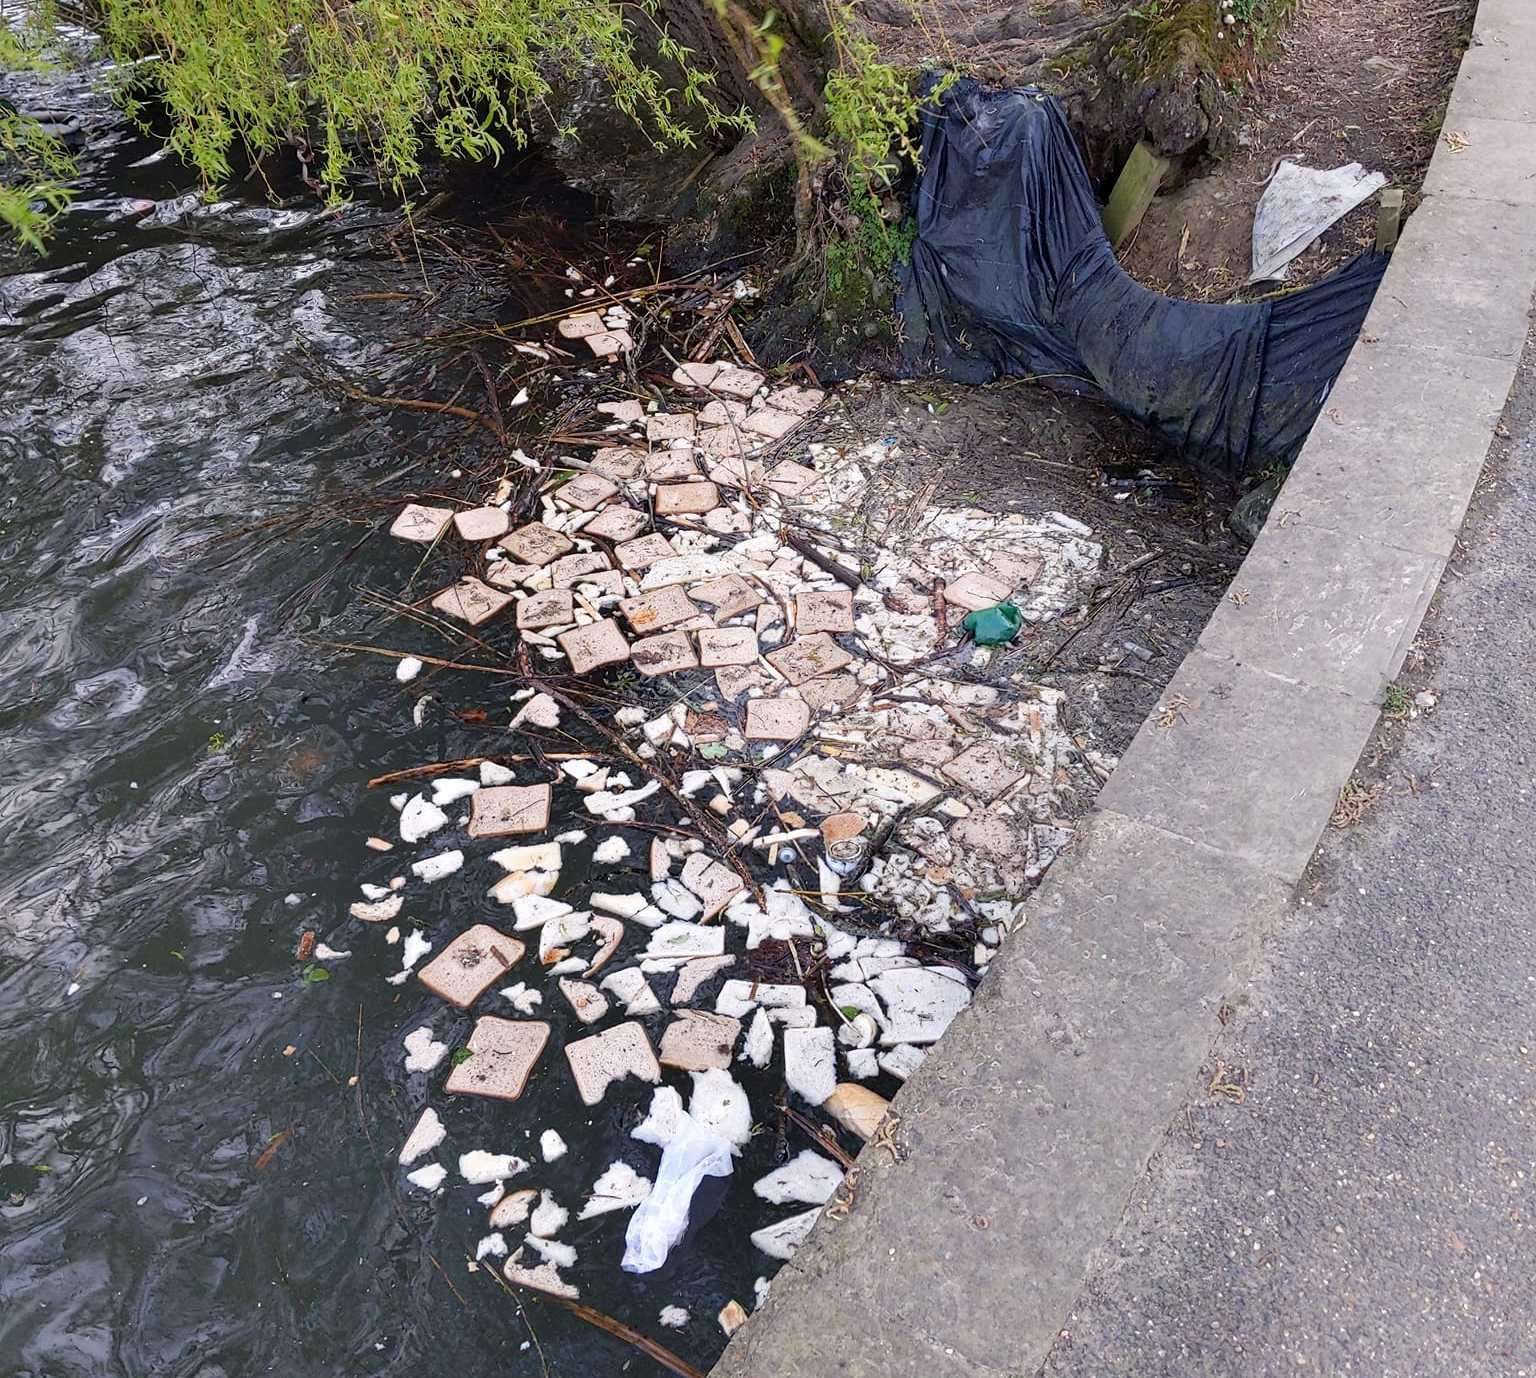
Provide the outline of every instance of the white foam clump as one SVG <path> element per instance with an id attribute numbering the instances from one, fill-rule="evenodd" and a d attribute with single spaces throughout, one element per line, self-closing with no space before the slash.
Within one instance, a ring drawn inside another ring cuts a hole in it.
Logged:
<path id="1" fill-rule="evenodd" d="M 437 854 L 411 864 L 411 870 L 420 879 L 427 883 L 433 883 L 455 873 L 462 867 L 464 860 L 463 852 L 456 849 Z"/>
<path id="2" fill-rule="evenodd" d="M 809 1234 L 823 1208 L 819 1206 L 761 1228 L 750 1235 L 750 1240 L 755 1247 L 772 1257 L 787 1261 L 792 1257 Z"/>
<path id="3" fill-rule="evenodd" d="M 614 1211 L 635 1208 L 649 1195 L 652 1185 L 651 1181 L 620 1160 L 610 1165 L 594 1183 L 590 1194 L 578 1216 L 578 1220 L 584 1220 Z"/>
<path id="4" fill-rule="evenodd" d="M 687 1111 L 694 1120 L 738 1148 L 750 1140 L 752 1119 L 750 1103 L 744 1090 L 725 1070 L 716 1068 L 693 1074 L 694 1088 Z"/>
<path id="5" fill-rule="evenodd" d="M 479 781 L 462 777 L 443 777 L 432 782 L 432 804 L 439 806 L 446 806 L 478 791 L 480 787 Z"/>
<path id="6" fill-rule="evenodd" d="M 690 1314 L 687 1309 L 674 1305 L 667 1305 L 662 1308 L 659 1314 L 659 1322 L 663 1327 L 678 1329 L 686 1327 L 690 1318 Z"/>
<path id="7" fill-rule="evenodd" d="M 542 1002 L 542 994 L 538 991 L 529 989 L 525 983 L 520 982 L 512 986 L 501 990 L 500 994 L 510 1001 L 516 1011 L 525 1015 L 531 1015 L 536 1007 Z"/>
<path id="8" fill-rule="evenodd" d="M 403 1043 L 407 1053 L 404 1065 L 407 1072 L 426 1072 L 436 1068 L 448 1051 L 448 1044 L 433 1039 L 431 1029 L 425 1025 L 414 1030 L 404 1038 Z"/>
<path id="9" fill-rule="evenodd" d="M 849 1074 L 857 1080 L 867 1080 L 876 1077 L 879 1073 L 878 1056 L 875 1048 L 867 1048 L 847 1050 L 846 1061 Z"/>
<path id="10" fill-rule="evenodd" d="M 631 1131 L 631 1138 L 664 1148 L 676 1134 L 684 1111 L 680 1095 L 674 1087 L 661 1086 L 654 1091 L 650 1109 L 644 1120 Z"/>
<path id="11" fill-rule="evenodd" d="M 563 844 L 574 845 L 585 841 L 588 835 L 585 830 L 575 829 L 555 835 L 554 841 Z"/>
<path id="12" fill-rule="evenodd" d="M 546 1262 L 557 1267 L 569 1267 L 575 1264 L 578 1252 L 570 1245 L 553 1241 L 530 1233 L 525 1242 L 542 1256 Z"/>
<path id="13" fill-rule="evenodd" d="M 547 1163 L 552 1163 L 565 1155 L 567 1151 L 567 1146 L 564 1140 L 558 1132 L 552 1129 L 547 1129 L 540 1135 L 540 1149 L 543 1160 Z"/>
<path id="14" fill-rule="evenodd" d="M 599 864 L 614 864 L 628 858 L 631 853 L 629 845 L 622 836 L 614 836 L 604 840 L 593 850 L 592 859 Z"/>
<path id="15" fill-rule="evenodd" d="M 585 911 L 561 915 L 548 921 L 539 929 L 539 961 L 548 967 L 569 953 L 564 945 L 578 942 L 587 935 L 590 929 L 590 917 Z"/>
<path id="16" fill-rule="evenodd" d="M 424 667 L 423 661 L 415 657 L 407 656 L 400 659 L 397 665 L 395 673 L 397 681 L 404 683 L 410 682 L 416 678 Z"/>
<path id="17" fill-rule="evenodd" d="M 402 840 L 409 843 L 417 842 L 446 825 L 449 819 L 442 809 L 419 793 L 411 798 L 401 811 L 399 825 Z"/>
<path id="18" fill-rule="evenodd" d="M 632 790 L 617 792 L 606 790 L 597 791 L 585 797 L 584 806 L 590 813 L 606 817 L 611 814 L 632 809 L 634 805 L 650 797 L 660 789 L 660 782 L 655 780 Z"/>
<path id="19" fill-rule="evenodd" d="M 434 1109 L 429 1107 L 424 1110 L 409 1135 L 398 1156 L 398 1162 L 405 1167 L 439 1146 L 446 1136 L 446 1130 Z"/>
<path id="20" fill-rule="evenodd" d="M 489 787 L 503 785 L 512 783 L 515 778 L 515 773 L 509 768 L 492 761 L 482 761 L 479 766 L 480 785 Z"/>
<path id="21" fill-rule="evenodd" d="M 415 1170 L 407 1175 L 407 1181 L 429 1192 L 435 1192 L 442 1186 L 448 1171 L 442 1164 L 432 1163 Z"/>
<path id="22" fill-rule="evenodd" d="M 530 1234 L 546 1239 L 552 1237 L 566 1224 L 569 1218 L 569 1212 L 559 1204 L 546 1189 L 541 1192 L 539 1205 L 533 1209 L 529 1222 Z"/>
<path id="23" fill-rule="evenodd" d="M 702 913 L 703 906 L 698 897 L 676 880 L 669 878 L 651 886 L 651 895 L 655 904 L 666 913 L 679 920 L 687 921 L 695 919 Z"/>
<path id="24" fill-rule="evenodd" d="M 542 895 L 531 894 L 515 898 L 512 902 L 514 918 L 514 931 L 521 932 L 543 927 L 552 920 L 562 919 L 574 913 L 571 905 Z"/>
<path id="25" fill-rule="evenodd" d="M 757 1181 L 753 1188 L 755 1195 L 773 1204 L 799 1202 L 816 1205 L 826 1204 L 843 1180 L 844 1170 L 830 1159 L 810 1149 L 804 1149 L 794 1158 Z"/>
<path id="26" fill-rule="evenodd" d="M 419 929 L 413 929 L 405 937 L 402 952 L 402 970 L 386 979 L 391 984 L 398 985 L 404 982 L 420 959 L 432 950 L 432 944 Z"/>
<path id="27" fill-rule="evenodd" d="M 771 1059 L 774 1043 L 773 1027 L 765 1010 L 759 1007 L 754 1014 L 738 1058 L 748 1062 L 760 1069 L 765 1068 Z"/>
<path id="28" fill-rule="evenodd" d="M 458 1165 L 461 1178 L 473 1185 L 482 1185 L 493 1182 L 502 1181 L 523 1171 L 528 1165 L 525 1160 L 511 1154 L 496 1154 L 477 1149 L 460 1155 Z"/>
<path id="29" fill-rule="evenodd" d="M 655 929 L 644 955 L 648 958 L 687 958 L 720 956 L 724 954 L 724 930 L 717 925 L 704 925 L 680 921 L 675 921 L 661 925 Z"/>
<path id="30" fill-rule="evenodd" d="M 659 1011 L 662 1007 L 640 968 L 630 967 L 612 973 L 600 982 L 600 988 L 624 1002 L 626 1014 L 634 1017 Z"/>
<path id="31" fill-rule="evenodd" d="M 318 943 L 314 951 L 314 957 L 320 961 L 333 961 L 346 959 L 352 955 L 350 950 L 336 950 L 323 943 Z"/>
<path id="32" fill-rule="evenodd" d="M 626 919 L 630 919 L 652 927 L 660 923 L 665 916 L 643 894 L 610 894 L 602 892 L 594 892 L 587 899 L 592 908 Z"/>
<path id="33" fill-rule="evenodd" d="M 488 1256 L 505 1257 L 508 1251 L 508 1247 L 504 1237 L 500 1232 L 495 1232 L 482 1237 L 477 1244 L 475 1254 L 476 1261 L 482 1260 Z"/>

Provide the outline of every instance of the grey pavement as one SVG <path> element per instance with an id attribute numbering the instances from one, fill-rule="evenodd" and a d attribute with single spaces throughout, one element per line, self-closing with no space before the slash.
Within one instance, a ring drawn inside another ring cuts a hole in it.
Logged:
<path id="1" fill-rule="evenodd" d="M 1274 927 L 1251 982 L 1076 1305 L 1041 1372 L 1051 1378 L 1176 1374 L 1252 1378 L 1310 1373 L 1390 1378 L 1536 1375 L 1536 650 L 1536 369 L 1528 347 L 1495 451 L 1420 642 L 1428 659 L 1413 683 L 1440 695 L 1433 712 L 1381 734 L 1365 754 L 1364 779 L 1385 782 L 1384 796 L 1357 826 L 1328 834 L 1294 905 Z"/>

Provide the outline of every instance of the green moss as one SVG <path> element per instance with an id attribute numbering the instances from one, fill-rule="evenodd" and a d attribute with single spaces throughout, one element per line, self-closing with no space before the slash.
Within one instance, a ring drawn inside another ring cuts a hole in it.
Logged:
<path id="1" fill-rule="evenodd" d="M 854 217 L 854 230 L 826 245 L 822 259 L 823 285 L 823 318 L 836 334 L 869 336 L 868 324 L 876 326 L 876 338 L 890 339 L 893 331 L 890 303 L 892 274 L 897 266 L 908 263 L 916 229 L 909 215 L 893 222 L 882 213 L 882 205 L 867 188 L 853 194 L 847 208 Z"/>

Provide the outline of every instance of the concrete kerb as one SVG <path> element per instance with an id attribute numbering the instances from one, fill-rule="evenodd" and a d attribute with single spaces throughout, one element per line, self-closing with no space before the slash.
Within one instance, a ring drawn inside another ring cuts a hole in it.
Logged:
<path id="1" fill-rule="evenodd" d="M 1034 1374 L 1046 1357 L 1172 1116 L 1194 1089 L 1224 1001 L 1243 986 L 1265 933 L 1282 915 L 1376 720 L 1382 690 L 1396 675 L 1449 557 L 1515 374 L 1536 288 L 1536 9 L 1524 0 L 1483 0 L 1426 183 L 1349 363 L 1226 600 L 1121 762 L 1073 854 L 1051 871 L 1026 930 L 1003 949 L 977 996 L 895 1100 L 902 1159 L 875 1147 L 860 1156 L 852 1210 L 840 1222 L 822 1220 L 714 1369 L 716 1378 L 911 1378 Z"/>

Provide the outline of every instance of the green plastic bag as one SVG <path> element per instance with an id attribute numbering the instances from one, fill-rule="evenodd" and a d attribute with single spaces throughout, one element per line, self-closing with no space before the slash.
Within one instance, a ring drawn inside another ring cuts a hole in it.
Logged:
<path id="1" fill-rule="evenodd" d="M 1010 601 L 1004 601 L 991 607 L 970 613 L 962 620 L 962 627 L 970 633 L 976 645 L 987 646 L 1009 643 L 1016 637 L 1022 627 L 1022 616 L 1019 608 Z"/>

